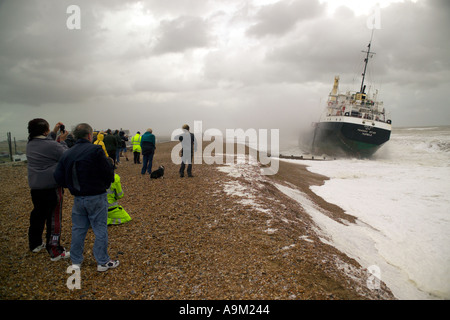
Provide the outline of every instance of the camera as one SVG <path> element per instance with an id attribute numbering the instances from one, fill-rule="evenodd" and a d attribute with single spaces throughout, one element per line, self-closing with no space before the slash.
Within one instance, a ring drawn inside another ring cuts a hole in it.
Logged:
<path id="1" fill-rule="evenodd" d="M 61 124 L 60 127 L 61 134 L 62 133 L 66 132 L 65 131 L 65 125 Z"/>

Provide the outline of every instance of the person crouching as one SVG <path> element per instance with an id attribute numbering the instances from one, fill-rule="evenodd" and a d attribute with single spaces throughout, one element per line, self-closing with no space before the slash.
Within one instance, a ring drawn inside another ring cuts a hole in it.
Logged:
<path id="1" fill-rule="evenodd" d="M 109 203 L 107 225 L 115 225 L 122 224 L 128 222 L 132 220 L 128 213 L 124 209 L 122 206 L 118 205 L 118 200 L 124 197 L 124 193 L 121 184 L 119 175 L 115 173 L 115 178 L 109 189 L 107 191 L 108 205 Z"/>

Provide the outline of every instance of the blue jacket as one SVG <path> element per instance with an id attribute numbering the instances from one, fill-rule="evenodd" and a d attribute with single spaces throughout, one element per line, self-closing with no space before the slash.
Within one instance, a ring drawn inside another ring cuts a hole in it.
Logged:
<path id="1" fill-rule="evenodd" d="M 146 132 L 142 135 L 140 145 L 141 145 L 142 153 L 143 155 L 151 153 L 156 149 L 155 144 L 156 146 L 155 137 L 152 133 L 148 132 Z"/>
<path id="2" fill-rule="evenodd" d="M 105 193 L 114 180 L 114 172 L 113 165 L 106 157 L 102 148 L 85 139 L 79 139 L 74 146 L 65 152 L 62 156 L 58 164 L 54 173 L 54 177 L 57 183 L 61 186 L 69 189 L 72 195 L 77 196 L 90 196 Z"/>

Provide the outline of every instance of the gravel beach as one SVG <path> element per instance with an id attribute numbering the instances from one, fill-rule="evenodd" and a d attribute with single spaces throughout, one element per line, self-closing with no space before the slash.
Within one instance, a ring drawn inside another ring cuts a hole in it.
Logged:
<path id="1" fill-rule="evenodd" d="M 0 192 L 1 235 L 0 248 L 0 299 L 5 300 L 253 300 L 359 300 L 396 299 L 382 282 L 379 290 L 370 290 L 367 285 L 368 273 L 355 261 L 319 239 L 317 228 L 309 217 L 297 203 L 280 192 L 275 183 L 297 188 L 306 194 L 333 219 L 354 223 L 355 218 L 346 214 L 343 210 L 325 201 L 310 191 L 309 186 L 321 184 L 327 178 L 308 172 L 304 166 L 281 161 L 278 175 L 262 177 L 258 165 L 246 164 L 237 166 L 193 164 L 193 178 L 179 178 L 178 166 L 171 162 L 171 151 L 176 143 L 162 143 L 157 145 L 152 169 L 165 165 L 165 179 L 151 180 L 148 175 L 140 175 L 141 165 L 134 164 L 132 154 L 128 154 L 129 162 L 122 158 L 116 172 L 120 177 L 125 196 L 119 202 L 132 217 L 132 221 L 122 225 L 108 227 L 110 257 L 121 260 L 118 267 L 103 273 L 96 270 L 96 262 L 92 253 L 94 238 L 90 229 L 85 244 L 84 261 L 81 267 L 81 289 L 69 290 L 66 283 L 70 275 L 66 272 L 71 260 L 52 262 L 46 252 L 35 253 L 29 252 L 27 235 L 32 204 L 27 179 L 27 165 L 0 165 L 0 178 L 2 185 Z M 63 209 L 62 245 L 70 250 L 72 195 L 65 189 Z"/>

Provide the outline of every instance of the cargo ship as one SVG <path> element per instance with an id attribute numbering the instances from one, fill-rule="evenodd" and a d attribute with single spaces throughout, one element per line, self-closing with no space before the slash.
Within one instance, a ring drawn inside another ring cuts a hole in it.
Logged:
<path id="1" fill-rule="evenodd" d="M 366 89 L 365 80 L 369 59 L 375 53 L 371 51 L 372 38 L 365 52 L 364 67 L 361 84 L 359 91 L 342 93 L 339 92 L 339 76 L 335 76 L 333 87 L 328 97 L 325 109 L 318 122 L 313 123 L 313 127 L 311 151 L 313 155 L 346 156 L 361 158 L 369 158 L 382 146 L 389 140 L 392 128 L 392 121 L 387 116 L 383 102 L 377 99 L 378 93 L 378 89 L 372 94 L 366 93 Z"/>

